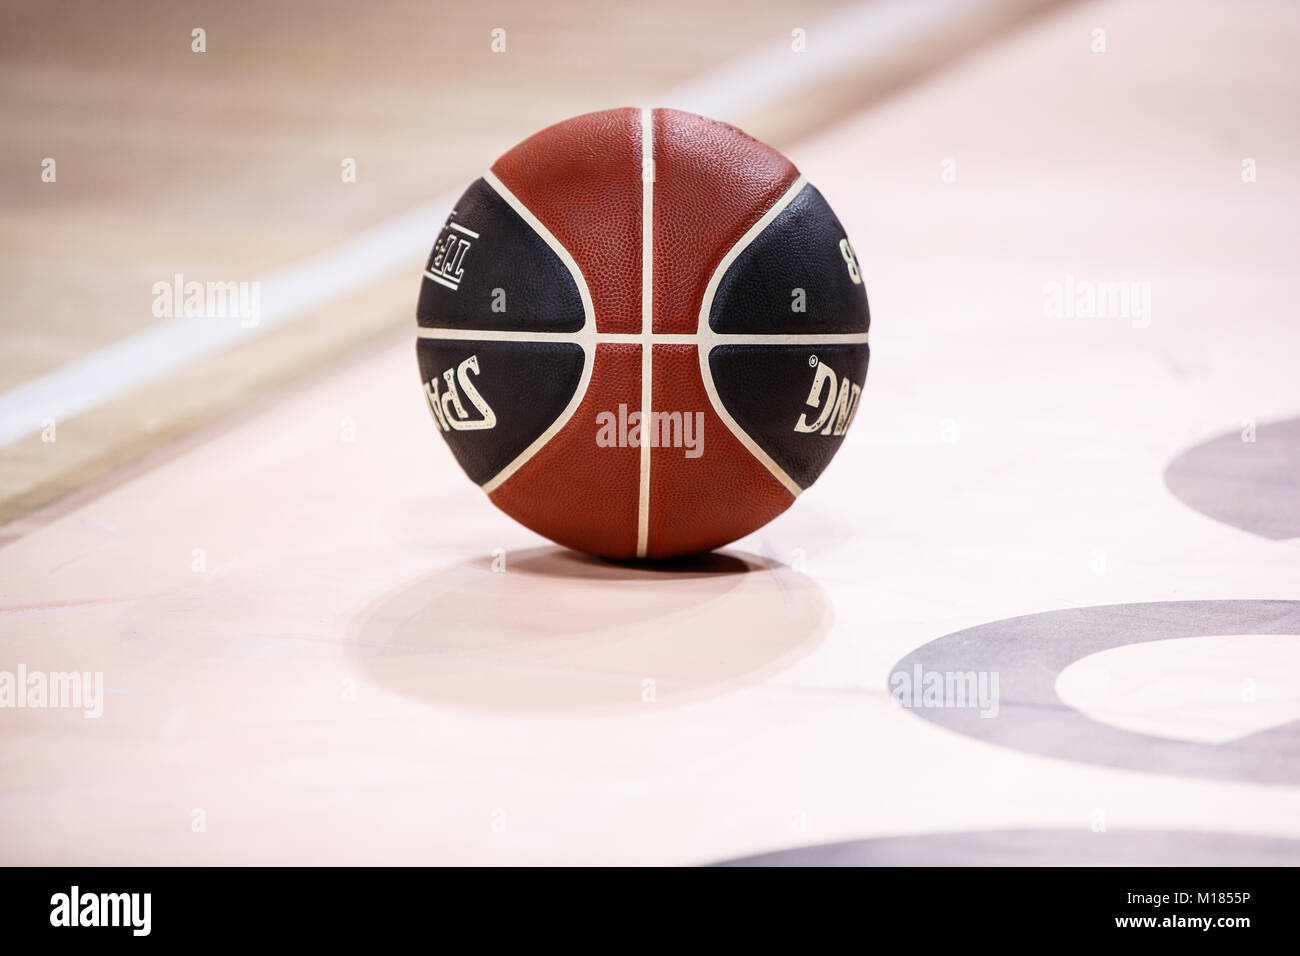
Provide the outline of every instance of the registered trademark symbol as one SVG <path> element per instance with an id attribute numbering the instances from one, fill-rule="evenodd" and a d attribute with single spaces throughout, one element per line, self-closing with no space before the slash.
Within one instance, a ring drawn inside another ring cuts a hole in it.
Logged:
<path id="1" fill-rule="evenodd" d="M 818 363 L 818 357 L 814 354 L 809 356 L 808 363 L 809 367 L 816 367 Z"/>

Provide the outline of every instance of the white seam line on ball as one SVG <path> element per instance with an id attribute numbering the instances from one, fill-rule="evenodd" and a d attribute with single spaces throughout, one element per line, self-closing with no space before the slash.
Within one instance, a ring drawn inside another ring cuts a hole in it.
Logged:
<path id="1" fill-rule="evenodd" d="M 654 344 L 696 345 L 702 343 L 710 347 L 733 344 L 798 345 L 837 344 L 844 345 L 869 344 L 868 332 L 832 333 L 716 333 L 711 331 L 704 333 L 654 333 L 647 336 L 640 333 L 589 333 L 582 330 L 570 332 L 554 332 L 519 330 L 484 330 L 443 327 L 421 327 L 417 329 L 417 338 L 436 340 L 506 341 L 515 342 L 571 342 L 585 346 L 589 343 L 638 344 L 647 339 Z"/>
<path id="2" fill-rule="evenodd" d="M 596 326 L 593 301 L 584 275 L 573 256 L 551 232 L 501 180 L 489 170 L 483 176 L 484 181 L 505 200 L 535 233 L 546 242 L 569 271 L 577 287 L 583 308 L 584 324 L 577 333 L 557 333 L 564 340 L 571 341 L 583 348 L 584 362 L 580 380 L 568 404 L 558 417 L 514 459 L 480 487 L 485 493 L 490 494 L 509 478 L 568 424 L 584 398 L 590 383 L 594 364 Z M 476 336 L 481 340 L 485 333 L 479 332 Z"/>
<path id="3" fill-rule="evenodd" d="M 651 445 L 646 429 L 651 414 L 652 392 L 653 346 L 651 339 L 653 331 L 653 202 L 655 176 L 653 153 L 653 113 L 651 109 L 641 109 L 641 118 L 642 261 L 641 302 L 641 374 L 640 465 L 636 557 L 645 557 L 647 553 L 650 498 Z"/>
<path id="4" fill-rule="evenodd" d="M 714 269 L 701 302 L 697 326 L 699 342 L 697 347 L 701 378 L 707 395 L 716 414 L 739 441 L 795 498 L 804 490 L 734 419 L 726 409 L 717 391 L 709 362 L 710 353 L 719 343 L 719 335 L 712 330 L 709 319 L 716 293 L 722 278 L 741 253 L 762 233 L 808 184 L 804 176 L 800 174 L 785 193 L 767 211 L 727 252 Z"/>

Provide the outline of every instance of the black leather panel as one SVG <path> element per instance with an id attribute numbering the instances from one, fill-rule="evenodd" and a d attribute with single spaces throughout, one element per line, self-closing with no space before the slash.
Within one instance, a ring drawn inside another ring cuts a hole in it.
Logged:
<path id="1" fill-rule="evenodd" d="M 417 355 L 426 397 L 432 415 L 458 462 L 474 482 L 481 484 L 489 480 L 527 448 L 566 408 L 581 379 L 584 357 L 581 346 L 570 343 L 556 343 L 440 340 L 418 339 Z"/>
<path id="2" fill-rule="evenodd" d="M 844 230 L 819 191 L 807 184 L 782 212 L 738 256 L 721 279 L 710 310 L 710 328 L 722 333 L 836 333 L 868 331 L 869 309 L 860 270 Z"/>
<path id="3" fill-rule="evenodd" d="M 418 305 L 418 323 L 423 327 L 559 332 L 580 330 L 584 320 L 581 298 L 571 273 L 551 247 L 481 178 L 464 193 L 443 228 L 427 262 L 423 282 Z"/>
<path id="4" fill-rule="evenodd" d="M 844 432 L 853 418 L 867 370 L 869 351 L 868 345 L 803 345 L 721 345 L 710 351 L 709 364 L 720 400 L 734 420 L 802 489 L 812 485 L 843 442 Z"/>

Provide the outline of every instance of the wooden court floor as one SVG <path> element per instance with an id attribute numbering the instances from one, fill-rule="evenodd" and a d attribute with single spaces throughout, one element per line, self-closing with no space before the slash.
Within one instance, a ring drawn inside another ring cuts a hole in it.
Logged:
<path id="1" fill-rule="evenodd" d="M 1291 5 L 1097 1 L 1047 11 L 909 84 L 780 143 L 846 223 L 872 303 L 872 364 L 854 428 L 826 474 L 784 517 L 721 552 L 664 569 L 607 564 L 554 547 L 499 514 L 457 469 L 421 404 L 410 339 L 379 324 L 363 348 L 142 456 L 9 526 L 0 554 L 0 670 L 102 672 L 102 711 L 0 710 L 0 863 L 709 863 L 783 852 L 774 862 L 1295 863 L 1300 832 L 1300 548 L 1296 534 L 1300 399 L 1294 367 L 1300 136 L 1290 119 L 1299 89 L 1300 14 Z M 915 673 L 998 674 L 1000 691 L 983 708 L 935 709 L 903 692 Z M 329 307 L 397 313 L 413 305 L 415 282 L 392 281 Z M 285 255 L 343 235 L 360 208 L 314 227 L 285 213 Z M 1134 289 L 1133 309 L 1083 308 L 1084 283 Z M 516 135 L 491 126 L 457 175 L 467 177 Z M 394 141 L 390 184 L 410 172 Z M 358 33 L 356 48 L 382 50 L 387 39 Z M 542 105 L 530 104 L 517 123 L 538 126 Z M 328 185 L 294 187 L 343 204 Z M 324 142 L 320 162 L 334 165 L 339 143 Z"/>

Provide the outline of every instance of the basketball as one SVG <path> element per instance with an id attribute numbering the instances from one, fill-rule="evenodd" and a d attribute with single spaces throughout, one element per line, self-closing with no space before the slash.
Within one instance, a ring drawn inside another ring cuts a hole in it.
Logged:
<path id="1" fill-rule="evenodd" d="M 855 416 L 868 365 L 869 306 L 853 246 L 824 198 L 782 154 L 727 124 L 677 110 L 624 108 L 582 115 L 544 129 L 507 152 L 461 195 L 432 248 L 419 297 L 417 353 L 424 394 L 436 425 L 463 471 L 509 516 L 558 544 L 610 558 L 668 558 L 717 548 L 760 528 L 788 508 L 831 462 Z"/>

